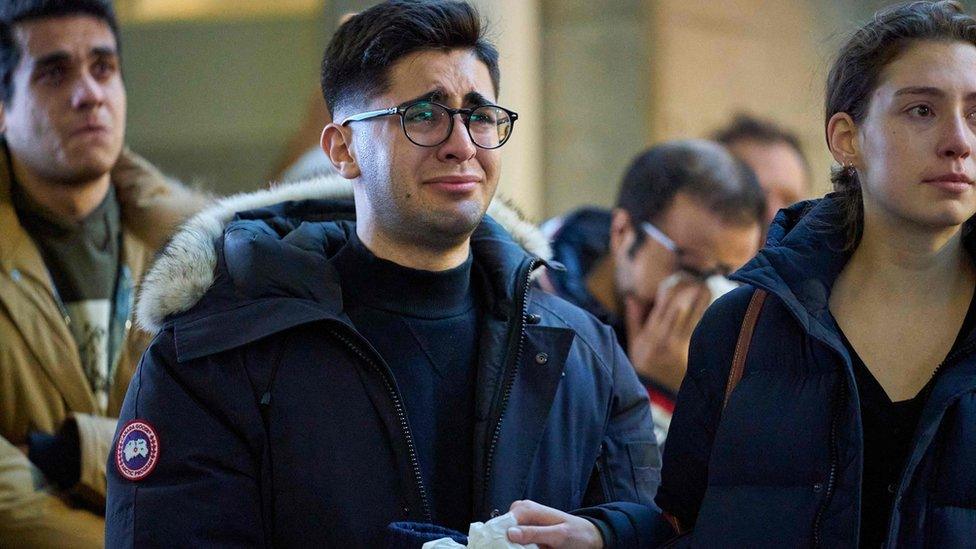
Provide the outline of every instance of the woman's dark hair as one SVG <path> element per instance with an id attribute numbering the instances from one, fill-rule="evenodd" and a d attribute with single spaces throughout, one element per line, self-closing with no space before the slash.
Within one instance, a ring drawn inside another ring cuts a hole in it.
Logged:
<path id="1" fill-rule="evenodd" d="M 679 140 L 659 144 L 638 155 L 632 162 L 623 178 L 615 206 L 626 211 L 634 223 L 648 221 L 655 223 L 672 204 L 677 193 L 685 193 L 694 198 L 727 222 L 741 225 L 764 224 L 766 204 L 763 192 L 753 171 L 741 161 L 735 158 L 723 145 L 705 140 Z M 644 233 L 638 229 L 635 247 L 642 243 Z"/>
<path id="2" fill-rule="evenodd" d="M 878 12 L 871 21 L 856 31 L 840 51 L 829 72 L 826 88 L 825 124 L 837 113 L 847 113 L 856 124 L 861 123 L 867 114 L 870 97 L 879 84 L 883 70 L 905 52 L 907 48 L 918 41 L 965 42 L 976 45 L 976 20 L 964 12 L 962 5 L 954 0 L 914 1 L 894 6 Z M 860 184 L 855 168 L 842 166 L 833 170 L 831 177 L 834 188 L 839 194 L 844 208 L 848 250 L 857 247 L 863 230 L 863 204 Z"/>
<path id="3" fill-rule="evenodd" d="M 20 61 L 21 55 L 20 47 L 11 35 L 16 25 L 34 20 L 82 15 L 91 16 L 104 22 L 110 29 L 115 39 L 117 52 L 121 55 L 121 45 L 117 20 L 111 0 L 3 0 L 0 4 L 0 23 L 6 26 L 0 45 L 0 99 L 7 102 L 12 99 L 13 91 L 12 75 Z"/>
<path id="4" fill-rule="evenodd" d="M 321 69 L 321 84 L 324 98 L 332 116 L 338 107 L 352 101 L 363 101 L 385 91 L 389 85 L 388 72 L 393 63 L 402 57 L 418 51 L 429 50 L 471 49 L 488 68 L 496 96 L 499 88 L 498 52 L 495 47 L 485 39 L 480 18 L 476 10 L 466 2 L 442 0 L 388 0 L 357 14 L 341 25 L 326 48 Z"/>

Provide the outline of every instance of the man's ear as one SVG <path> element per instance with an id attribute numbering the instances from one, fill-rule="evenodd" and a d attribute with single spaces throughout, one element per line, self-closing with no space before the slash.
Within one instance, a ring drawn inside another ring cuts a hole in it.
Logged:
<path id="1" fill-rule="evenodd" d="M 340 175 L 347 179 L 353 179 L 359 177 L 361 173 L 354 154 L 350 146 L 352 137 L 349 129 L 338 125 L 334 123 L 330 123 L 323 129 L 320 140 L 320 145 L 322 149 L 329 158 L 332 164 Z"/>
<path id="2" fill-rule="evenodd" d="M 622 250 L 628 250 L 635 240 L 634 227 L 629 214 L 624 210 L 620 208 L 614 208 L 611 213 L 610 240 L 610 251 L 616 258 Z"/>
<path id="3" fill-rule="evenodd" d="M 841 166 L 858 165 L 860 160 L 857 139 L 857 127 L 849 113 L 840 112 L 834 114 L 828 122 L 826 130 L 827 143 L 832 156 Z"/>

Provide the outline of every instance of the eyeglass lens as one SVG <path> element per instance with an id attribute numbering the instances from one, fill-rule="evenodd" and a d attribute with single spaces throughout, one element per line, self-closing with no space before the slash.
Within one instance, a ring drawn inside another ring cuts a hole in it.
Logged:
<path id="1" fill-rule="evenodd" d="M 419 102 L 407 108 L 403 114 L 403 127 L 408 138 L 417 145 L 426 146 L 434 146 L 446 141 L 452 129 L 452 116 L 447 109 L 435 103 Z M 473 110 L 467 120 L 467 127 L 470 138 L 477 146 L 488 149 L 500 147 L 508 138 L 512 129 L 512 120 L 506 111 L 496 106 L 486 105 Z"/>

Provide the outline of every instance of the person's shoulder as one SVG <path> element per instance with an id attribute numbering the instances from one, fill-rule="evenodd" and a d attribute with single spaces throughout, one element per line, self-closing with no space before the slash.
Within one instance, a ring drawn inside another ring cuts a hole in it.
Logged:
<path id="1" fill-rule="evenodd" d="M 532 288 L 530 295 L 530 308 L 535 307 L 540 309 L 539 313 L 549 317 L 553 323 L 583 333 L 613 331 L 610 327 L 588 311 L 562 297 L 539 288 Z"/>
<path id="2" fill-rule="evenodd" d="M 709 306 L 696 328 L 696 333 L 705 334 L 711 339 L 728 334 L 732 335 L 733 341 L 740 328 L 749 304 L 758 289 L 752 285 L 743 285 L 722 296 Z"/>
<path id="3" fill-rule="evenodd" d="M 722 296 L 709 307 L 695 329 L 690 342 L 688 371 L 685 377 L 695 381 L 703 391 L 709 394 L 719 394 L 725 385 L 734 358 L 743 321 L 750 303 L 757 289 L 750 285 L 744 285 Z"/>
<path id="4" fill-rule="evenodd" d="M 571 330 L 577 338 L 589 352 L 591 356 L 609 372 L 612 368 L 610 363 L 614 354 L 614 348 L 617 344 L 617 338 L 614 329 L 584 309 L 570 302 L 563 298 L 538 288 L 532 288 L 530 295 L 529 314 L 540 314 L 540 324 L 550 327 Z"/>

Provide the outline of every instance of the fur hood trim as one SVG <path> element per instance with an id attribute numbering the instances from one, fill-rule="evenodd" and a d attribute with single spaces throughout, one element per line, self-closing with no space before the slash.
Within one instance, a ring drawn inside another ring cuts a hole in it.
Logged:
<path id="1" fill-rule="evenodd" d="M 184 224 L 161 253 L 143 280 L 137 305 L 137 320 L 140 327 L 151 333 L 159 332 L 167 316 L 187 311 L 203 297 L 214 281 L 217 256 L 214 243 L 223 233 L 226 226 L 237 213 L 288 201 L 343 199 L 352 199 L 353 193 L 351 181 L 332 175 L 292 183 L 277 185 L 268 190 L 238 194 L 218 200 L 215 205 L 197 214 Z M 536 226 L 527 220 L 510 204 L 497 197 L 489 206 L 487 214 L 506 229 L 526 251 L 547 260 L 551 258 L 552 253 L 548 240 Z"/>

